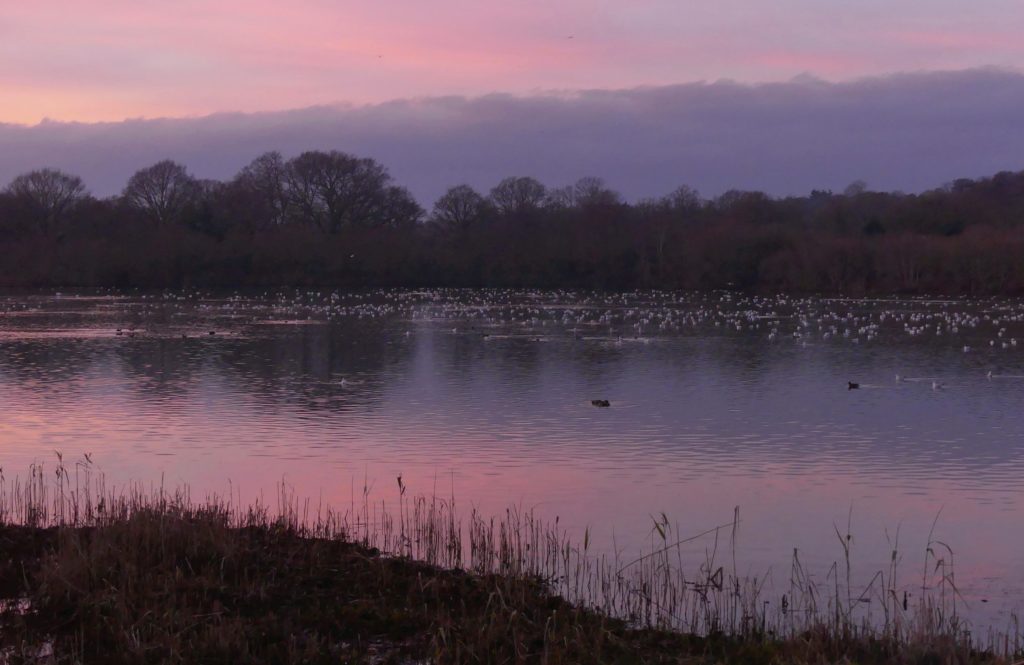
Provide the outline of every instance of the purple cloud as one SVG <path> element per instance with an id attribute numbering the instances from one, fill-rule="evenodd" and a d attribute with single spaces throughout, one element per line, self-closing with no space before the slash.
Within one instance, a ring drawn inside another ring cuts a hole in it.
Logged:
<path id="1" fill-rule="evenodd" d="M 814 188 L 840 189 L 857 178 L 880 190 L 920 191 L 959 177 L 971 177 L 1024 168 L 1024 132 L 1020 132 L 1020 109 L 1024 108 L 1024 75 L 1008 70 L 982 69 L 965 71 L 904 74 L 839 83 L 803 78 L 784 83 L 744 85 L 729 82 L 517 96 L 443 97 L 403 100 L 366 106 L 316 107 L 293 111 L 89 124 L 46 122 L 36 126 L 0 125 L 0 184 L 27 170 L 48 165 L 80 174 L 97 195 L 115 194 L 134 171 L 166 157 L 180 161 L 201 177 L 227 179 L 259 153 L 276 149 L 290 156 L 307 149 L 336 149 L 376 158 L 428 206 L 447 186 L 465 182 L 485 191 L 506 175 L 532 175 L 551 185 L 562 185 L 585 175 L 600 175 L 631 200 L 664 194 L 684 182 L 711 196 L 731 188 L 764 190 L 777 195 L 805 193 Z"/>

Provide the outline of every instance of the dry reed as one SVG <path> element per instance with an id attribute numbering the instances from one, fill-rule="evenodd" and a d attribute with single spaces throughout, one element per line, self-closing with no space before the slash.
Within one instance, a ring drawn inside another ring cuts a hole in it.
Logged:
<path id="1" fill-rule="evenodd" d="M 0 592 L 9 598 L 1 606 L 6 662 L 61 661 L 84 662 L 104 649 L 119 649 L 124 662 L 187 662 L 186 646 L 154 628 L 162 620 L 196 644 L 219 644 L 230 654 L 244 647 L 252 652 L 248 662 L 318 662 L 310 654 L 343 653 L 373 660 L 373 640 L 328 626 L 316 635 L 338 630 L 350 639 L 328 643 L 310 638 L 258 657 L 242 624 L 224 622 L 228 604 L 222 600 L 229 561 L 262 556 L 287 542 L 288 561 L 262 561 L 253 567 L 283 565 L 286 578 L 292 561 L 316 570 L 324 560 L 297 554 L 303 542 L 343 548 L 342 560 L 374 561 L 375 586 L 409 586 L 410 573 L 421 587 L 391 601 L 430 605 L 435 615 L 393 620 L 417 625 L 405 634 L 386 626 L 389 614 L 369 630 L 389 645 L 384 651 L 448 662 L 499 662 L 484 653 L 502 654 L 510 662 L 631 662 L 618 657 L 636 647 L 645 662 L 676 662 L 690 658 L 776 662 L 1012 662 L 1022 656 L 1021 628 L 975 634 L 961 615 L 952 548 L 929 534 L 920 586 L 913 603 L 900 579 L 902 555 L 896 533 L 888 566 L 860 586 L 853 580 L 850 526 L 835 529 L 843 556 L 820 581 L 807 570 L 794 550 L 787 588 L 770 590 L 765 576 L 740 575 L 736 565 L 736 541 L 741 522 L 738 507 L 731 520 L 695 535 L 682 535 L 664 514 L 652 518 L 651 539 L 644 551 L 630 559 L 592 551 L 590 529 L 577 544 L 559 523 L 513 507 L 493 518 L 473 510 L 463 520 L 452 497 L 412 497 L 399 476 L 397 507 L 373 499 L 366 482 L 359 501 L 342 510 L 308 501 L 282 482 L 273 506 L 259 501 L 247 506 L 229 496 L 193 497 L 187 488 L 109 486 L 88 457 L 68 466 L 59 455 L 55 468 L 33 465 L 25 478 L 0 479 L 0 529 L 15 547 L 0 577 Z M 187 606 L 206 604 L 222 624 L 217 637 L 194 637 L 206 620 L 170 616 L 183 601 L 173 584 L 203 587 Z M 132 586 L 145 585 L 146 571 L 169 567 L 159 594 L 167 606 L 131 607 Z M 486 594 L 457 613 L 442 603 L 455 602 L 453 588 L 471 596 L 481 590 L 466 580 L 482 581 Z M 230 574 L 256 598 L 267 596 L 246 567 Z M 707 553 L 700 563 L 688 567 L 682 546 L 703 542 Z M 142 611 L 168 614 L 151 618 L 144 632 L 133 617 Z M 328 577 L 302 581 L 317 588 L 335 583 Z M 110 606 L 90 613 L 80 606 L 87 602 Z M 425 590 L 432 585 L 449 588 L 443 597 Z M 472 620 L 476 638 L 457 629 Z M 208 587 L 194 580 L 212 578 Z"/>

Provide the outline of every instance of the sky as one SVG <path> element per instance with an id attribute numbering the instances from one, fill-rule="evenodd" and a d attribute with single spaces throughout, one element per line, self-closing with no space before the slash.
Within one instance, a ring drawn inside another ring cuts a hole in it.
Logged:
<path id="1" fill-rule="evenodd" d="M 332 0 L 50 0 L 8 0 L 0 16 L 0 122 L 35 123 L 42 119 L 89 121 L 207 114 L 228 111 L 268 111 L 338 103 L 367 103 L 414 97 L 629 87 L 731 79 L 743 82 L 782 81 L 804 73 L 831 81 L 907 71 L 1024 66 L 1024 0 L 606 0 L 379 0 L 373 3 Z"/>
<path id="2" fill-rule="evenodd" d="M 580 126 L 602 132 L 626 129 L 652 141 L 651 128 L 672 125 L 664 110 L 649 104 L 667 95 L 679 122 L 725 114 L 739 122 L 762 122 L 755 110 L 734 105 L 759 103 L 781 90 L 810 95 L 828 117 L 807 119 L 825 129 L 842 126 L 843 100 L 852 93 L 864 112 L 868 93 L 899 94 L 891 82 L 928 80 L 928 73 L 1010 87 L 974 102 L 978 112 L 954 120 L 968 123 L 1002 108 L 1024 69 L 1024 0 L 717 0 L 713 2 L 681 0 L 380 0 L 374 3 L 331 0 L 38 0 L 10 0 L 0 12 L 0 176 L 40 165 L 24 145 L 43 145 L 38 155 L 65 164 L 91 164 L 95 191 L 106 193 L 125 169 L 165 157 L 157 149 L 188 156 L 193 170 L 222 178 L 249 160 L 232 151 L 229 170 L 225 157 L 185 145 L 162 144 L 167 131 L 189 137 L 187 125 L 208 133 L 207 141 L 246 143 L 251 157 L 267 149 L 332 148 L 362 150 L 389 162 L 396 174 L 411 177 L 411 165 L 431 161 L 412 152 L 425 146 L 446 154 L 444 144 L 428 140 L 453 131 L 447 122 L 502 132 L 502 112 L 521 124 L 507 126 L 507 138 L 485 135 L 479 151 L 459 146 L 443 171 L 453 177 L 530 166 L 530 160 L 503 158 L 493 146 L 545 152 L 523 109 L 597 112 L 598 117 L 578 116 Z M 611 138 L 629 152 L 627 138 L 575 131 L 575 141 L 554 178 L 563 180 L 607 166 L 591 160 Z M 664 139 L 683 152 L 706 153 L 708 136 L 678 128 Z M 774 180 L 749 173 L 751 160 L 738 155 L 730 172 L 739 188 Z M 958 169 L 1014 167 L 996 152 L 957 161 Z M 880 168 L 856 176 L 889 188 L 918 186 L 913 178 L 892 179 Z M 796 175 L 771 185 L 777 193 L 814 185 L 807 177 Z M 131 164 L 104 150 L 131 134 Z M 975 131 L 947 119 L 927 126 L 937 132 Z M 89 159 L 73 154 L 83 141 L 100 152 Z M 319 135 L 292 124 L 310 120 L 318 117 Z M 410 186 L 428 198 L 438 187 L 413 182 Z M 407 137 L 405 149 L 374 127 Z M 920 181 L 944 176 L 923 164 Z M 793 170 L 812 173 L 817 162 L 803 160 Z M 645 169 L 676 167 L 665 156 Z M 245 138 L 230 124 L 261 129 Z M 342 136 L 322 128 L 333 122 L 349 132 Z M 705 188 L 720 189 L 726 185 L 705 176 Z M 692 166 L 681 168 L 675 179 L 691 178 Z M 734 133 L 747 135 L 757 127 L 737 126 Z M 624 191 L 641 195 L 643 188 L 625 184 Z M 433 136 L 416 136 L 413 129 L 434 131 Z M 931 115 L 934 108 L 902 108 Z M 626 161 L 644 166 L 640 153 Z"/>

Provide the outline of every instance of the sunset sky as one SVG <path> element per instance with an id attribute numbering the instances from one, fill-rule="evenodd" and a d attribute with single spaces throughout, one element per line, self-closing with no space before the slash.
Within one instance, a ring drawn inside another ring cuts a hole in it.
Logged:
<path id="1" fill-rule="evenodd" d="M 985 66 L 1024 69 L 1024 0 L 774 0 L 718 0 L 714 3 L 683 0 L 460 0 L 352 2 L 333 0 L 88 0 L 5 1 L 0 17 L 0 122 L 34 124 L 43 119 L 90 121 L 203 115 L 223 111 L 268 111 L 340 103 L 368 103 L 431 96 L 616 88 L 731 79 L 742 82 L 784 81 L 804 73 L 833 82 L 896 72 L 963 69 Z"/>
<path id="2" fill-rule="evenodd" d="M 920 191 L 956 179 L 1024 168 L 1020 117 L 1024 101 L 1024 0 L 717 0 L 713 3 L 684 0 L 386 0 L 358 3 L 335 0 L 9 0 L 0 12 L 0 186 L 30 169 L 54 167 L 81 174 L 90 190 L 101 197 L 118 193 L 134 171 L 164 159 L 178 160 L 200 178 L 227 179 L 263 151 L 339 150 L 377 159 L 426 206 L 453 184 L 467 183 L 485 192 L 506 175 L 532 175 L 555 187 L 589 175 L 601 176 L 630 200 L 660 195 L 685 182 L 710 197 L 732 188 L 759 189 L 780 196 L 843 186 L 859 178 L 882 190 Z"/>

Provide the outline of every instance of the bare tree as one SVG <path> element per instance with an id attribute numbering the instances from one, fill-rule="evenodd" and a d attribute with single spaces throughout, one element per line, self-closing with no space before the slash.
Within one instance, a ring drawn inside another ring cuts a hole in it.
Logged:
<path id="1" fill-rule="evenodd" d="M 572 185 L 548 190 L 545 200 L 545 206 L 551 209 L 560 209 L 609 206 L 621 204 L 621 198 L 619 194 L 607 187 L 603 179 L 596 177 L 583 177 Z"/>
<path id="2" fill-rule="evenodd" d="M 381 218 L 387 199 L 388 186 L 391 179 L 385 168 L 373 159 L 359 158 L 337 151 L 325 152 L 311 151 L 303 153 L 287 163 L 286 178 L 288 197 L 293 214 L 329 233 L 336 233 L 346 227 L 383 225 L 389 221 Z M 390 204 L 397 203 L 398 195 L 392 191 Z"/>
<path id="3" fill-rule="evenodd" d="M 43 234 L 49 234 L 54 226 L 62 221 L 69 210 L 89 195 L 81 178 L 53 169 L 46 168 L 17 176 L 8 186 L 7 192 L 29 211 L 30 215 L 38 219 Z"/>
<path id="4" fill-rule="evenodd" d="M 490 191 L 490 199 L 500 214 L 507 216 L 521 214 L 537 209 L 543 204 L 546 194 L 546 189 L 543 184 L 533 178 L 527 177 L 508 177 L 503 180 Z"/>
<path id="5" fill-rule="evenodd" d="M 488 201 L 467 184 L 452 187 L 434 203 L 431 220 L 445 230 L 453 232 L 464 232 L 483 221 L 488 209 Z"/>
<path id="6" fill-rule="evenodd" d="M 672 210 L 686 214 L 699 211 L 703 205 L 703 200 L 697 190 L 687 185 L 681 185 L 666 197 L 666 202 Z"/>
<path id="7" fill-rule="evenodd" d="M 420 222 L 424 214 L 424 210 L 405 187 L 390 185 L 384 189 L 378 211 L 374 217 L 375 225 L 398 229 L 412 227 Z"/>
<path id="8" fill-rule="evenodd" d="M 844 190 L 843 195 L 850 198 L 859 196 L 867 191 L 867 183 L 863 180 L 858 179 L 850 183 Z"/>
<path id="9" fill-rule="evenodd" d="M 544 202 L 544 206 L 551 210 L 565 210 L 576 206 L 576 196 L 574 186 L 567 186 L 552 188 L 547 191 Z"/>
<path id="10" fill-rule="evenodd" d="M 607 187 L 603 179 L 596 177 L 585 177 L 578 180 L 572 187 L 576 205 L 582 207 L 614 206 L 621 203 L 621 198 L 619 194 Z"/>
<path id="11" fill-rule="evenodd" d="M 280 152 L 272 151 L 259 156 L 243 169 L 234 179 L 233 185 L 243 190 L 254 206 L 248 212 L 260 220 L 248 220 L 258 226 L 278 226 L 284 223 L 288 214 L 289 198 L 287 188 L 287 166 Z"/>
<path id="12" fill-rule="evenodd" d="M 134 208 L 142 211 L 158 225 L 164 225 L 172 221 L 179 221 L 185 210 L 197 200 L 202 190 L 198 181 L 188 173 L 184 166 L 169 160 L 165 160 L 137 172 L 130 178 L 122 194 L 124 201 Z"/>

